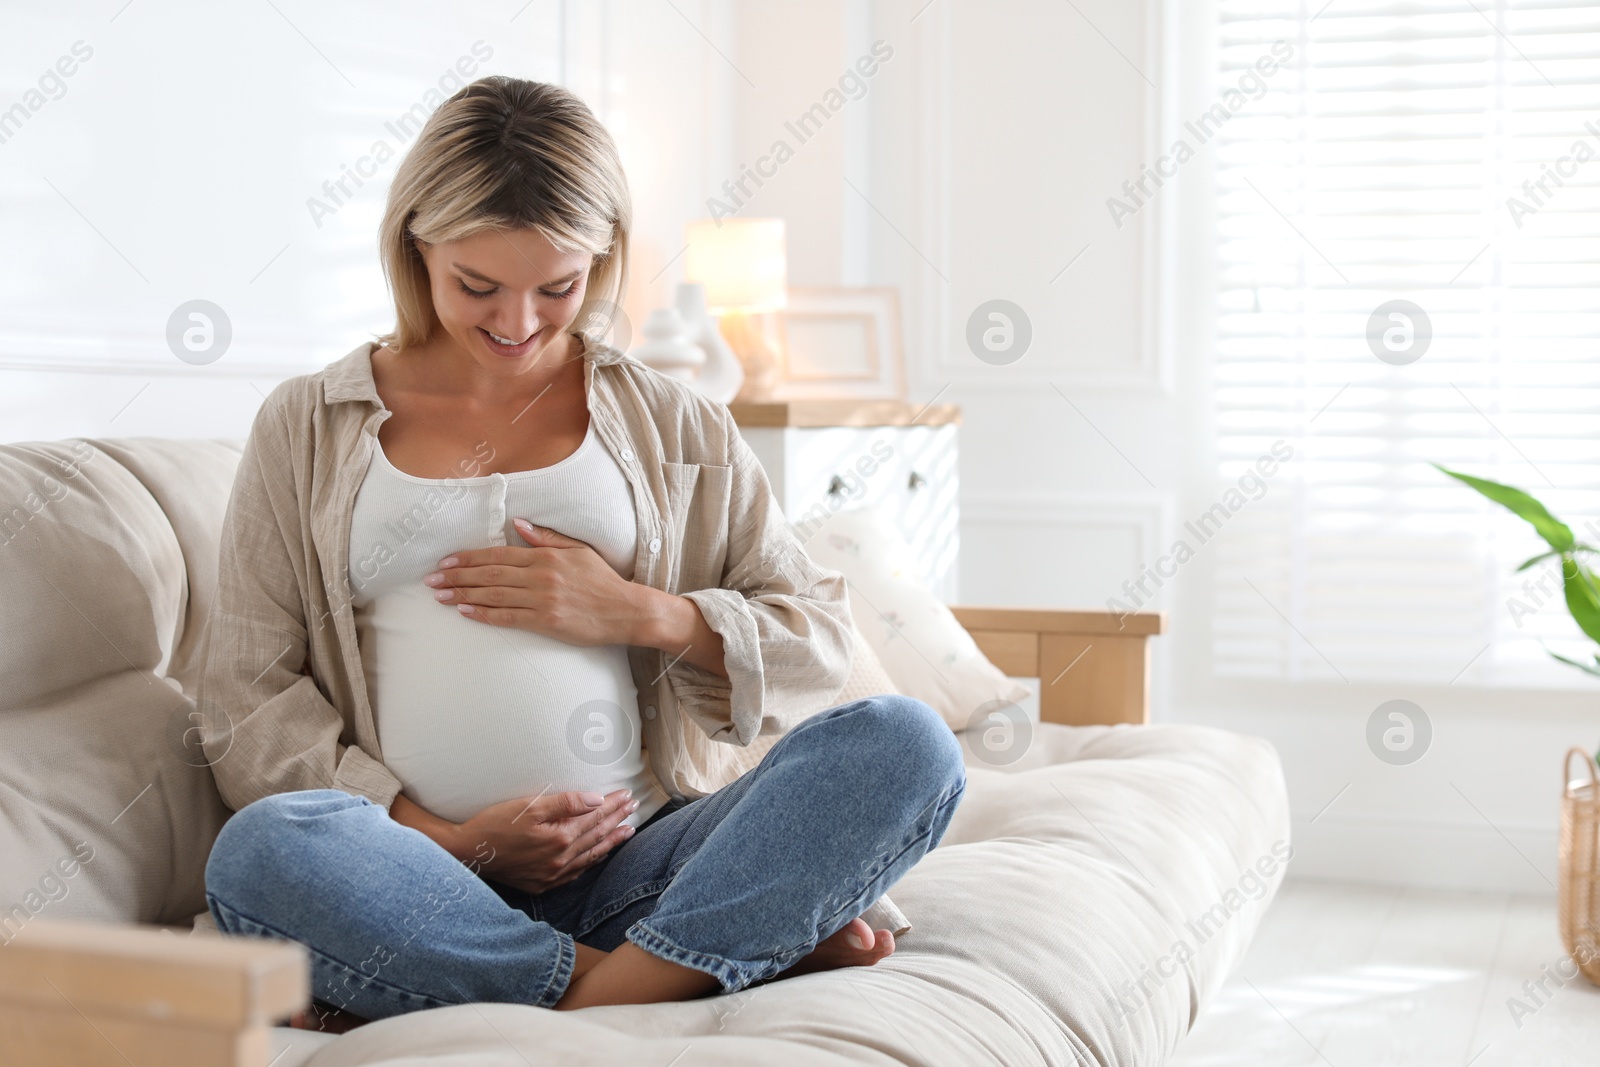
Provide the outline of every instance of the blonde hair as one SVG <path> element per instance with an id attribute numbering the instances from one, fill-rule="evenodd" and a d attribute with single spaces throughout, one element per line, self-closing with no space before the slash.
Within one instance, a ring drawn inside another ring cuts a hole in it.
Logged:
<path id="1" fill-rule="evenodd" d="M 626 288 L 631 201 L 620 158 L 610 134 L 578 96 L 560 86 L 492 74 L 463 87 L 433 113 L 399 167 L 389 191 L 379 234 L 380 255 L 396 306 L 396 327 L 376 339 L 399 353 L 428 339 L 438 324 L 426 267 L 415 240 L 434 244 L 463 239 L 487 229 L 535 229 L 563 253 L 584 251 L 593 255 L 585 297 L 574 324 L 588 323 L 592 314 L 610 322 Z"/>

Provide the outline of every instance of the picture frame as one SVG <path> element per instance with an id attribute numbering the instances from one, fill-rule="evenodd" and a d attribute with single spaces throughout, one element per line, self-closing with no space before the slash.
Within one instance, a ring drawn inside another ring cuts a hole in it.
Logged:
<path id="1" fill-rule="evenodd" d="M 778 313 L 781 343 L 780 376 L 773 399 L 905 399 L 908 391 L 905 356 L 902 344 L 898 289 L 891 287 L 788 287 L 786 307 Z"/>

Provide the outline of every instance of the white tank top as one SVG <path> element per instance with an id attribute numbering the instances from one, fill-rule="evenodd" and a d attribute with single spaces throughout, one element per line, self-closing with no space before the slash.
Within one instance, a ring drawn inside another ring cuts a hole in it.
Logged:
<path id="1" fill-rule="evenodd" d="M 519 517 L 587 543 L 625 579 L 633 577 L 637 530 L 631 486 L 595 432 L 593 421 L 577 452 L 550 467 L 504 474 L 426 480 L 401 472 L 389 462 L 378 442 L 353 508 L 349 571 L 358 641 L 385 764 L 399 779 L 408 798 L 440 817 L 460 823 L 493 803 L 543 793 L 630 788 L 641 806 L 624 821 L 637 828 L 669 800 L 642 753 L 637 697 L 625 645 L 581 647 L 523 630 L 461 617 L 453 603 L 441 604 L 423 580 L 451 552 L 501 545 L 528 545 L 511 522 Z M 465 457 L 457 468 L 469 472 L 488 457 Z"/>

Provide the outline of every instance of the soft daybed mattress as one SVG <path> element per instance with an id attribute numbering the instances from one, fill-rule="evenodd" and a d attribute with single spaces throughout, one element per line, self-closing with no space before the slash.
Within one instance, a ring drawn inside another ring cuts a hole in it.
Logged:
<path id="1" fill-rule="evenodd" d="M 891 891 L 915 927 L 880 965 L 797 977 L 735 993 L 683 1003 L 599 1008 L 570 1013 L 503 1004 L 464 1005 L 382 1020 L 339 1037 L 278 1029 L 275 1067 L 448 1064 L 458 1067 L 615 1064 L 636 1067 L 887 1064 L 939 1067 L 1161 1064 L 1243 954 L 1282 876 L 1289 852 L 1289 813 L 1279 760 L 1268 743 L 1208 728 L 1178 725 L 1071 727 L 1046 724 L 1036 729 L 1023 759 L 998 768 L 968 750 L 969 790 L 943 842 Z"/>

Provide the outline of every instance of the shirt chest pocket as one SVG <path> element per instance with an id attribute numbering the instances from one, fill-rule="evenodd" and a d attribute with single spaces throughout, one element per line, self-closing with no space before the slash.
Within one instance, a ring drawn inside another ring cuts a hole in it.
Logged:
<path id="1" fill-rule="evenodd" d="M 663 462 L 663 471 L 667 494 L 667 508 L 673 543 L 678 549 L 670 563 L 675 565 L 675 573 L 669 577 L 669 591 L 677 593 L 720 587 L 727 553 L 732 467 L 727 465 Z"/>

